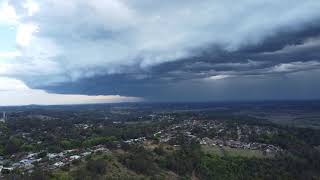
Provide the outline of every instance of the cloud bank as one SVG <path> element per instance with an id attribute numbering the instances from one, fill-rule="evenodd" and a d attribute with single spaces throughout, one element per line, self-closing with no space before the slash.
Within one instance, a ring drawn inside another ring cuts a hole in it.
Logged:
<path id="1" fill-rule="evenodd" d="M 60 94 L 48 93 L 43 90 L 37 90 L 31 89 L 24 84 L 23 82 L 9 78 L 0 78 L 0 84 L 5 85 L 5 86 L 0 87 L 0 106 L 26 105 L 34 104 L 43 105 L 75 104 L 80 104 L 103 103 L 108 103 L 131 102 L 135 102 L 140 101 L 143 99 L 132 97 L 124 97 L 116 95 L 110 96 L 101 96 L 103 95 L 98 96 L 78 95 L 72 94 L 74 95 L 66 95 Z"/>
<path id="2" fill-rule="evenodd" d="M 153 99 L 164 99 L 163 90 L 168 93 L 183 90 L 189 95 L 197 96 L 199 89 L 193 87 L 195 82 L 212 90 L 221 88 L 219 84 L 212 85 L 212 81 L 236 81 L 238 85 L 255 76 L 266 79 L 279 78 L 270 82 L 267 89 L 273 88 L 277 85 L 271 83 L 297 72 L 307 72 L 319 69 L 320 57 L 319 49 L 320 25 L 320 3 L 316 0 L 292 0 L 270 1 L 265 0 L 257 1 L 253 0 L 233 1 L 204 0 L 200 1 L 194 0 L 178 1 L 166 0 L 157 2 L 145 0 L 68 0 L 11 0 L 3 4 L 4 10 L 1 14 L 17 27 L 17 34 L 16 39 L 19 56 L 9 61 L 1 62 L 0 75 L 20 79 L 33 88 L 40 88 L 51 92 L 91 94 L 115 94 L 147 97 Z M 181 84 L 190 88 L 177 86 Z M 213 96 L 207 93 L 207 97 Z"/>

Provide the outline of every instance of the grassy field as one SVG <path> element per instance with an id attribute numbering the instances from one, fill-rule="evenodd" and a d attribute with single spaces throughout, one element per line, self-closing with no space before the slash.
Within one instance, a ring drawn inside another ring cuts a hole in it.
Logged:
<path id="1" fill-rule="evenodd" d="M 274 154 L 264 154 L 262 151 L 258 150 L 239 149 L 232 148 L 224 146 L 223 147 L 215 146 L 203 145 L 202 148 L 205 153 L 211 153 L 222 156 L 238 156 L 252 158 L 252 157 L 259 158 L 273 158 L 274 156 Z"/>

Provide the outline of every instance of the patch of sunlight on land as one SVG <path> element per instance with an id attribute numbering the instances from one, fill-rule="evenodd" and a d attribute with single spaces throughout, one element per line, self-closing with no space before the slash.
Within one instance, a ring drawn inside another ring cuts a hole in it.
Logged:
<path id="1" fill-rule="evenodd" d="M 222 147 L 216 146 L 202 145 L 202 149 L 204 153 L 211 154 L 213 154 L 221 156 L 231 156 L 235 157 L 237 156 L 241 157 L 256 158 L 272 158 L 276 155 L 275 154 L 269 153 L 266 154 L 262 152 L 264 151 L 258 150 L 241 149 L 237 149 L 224 146 Z"/>

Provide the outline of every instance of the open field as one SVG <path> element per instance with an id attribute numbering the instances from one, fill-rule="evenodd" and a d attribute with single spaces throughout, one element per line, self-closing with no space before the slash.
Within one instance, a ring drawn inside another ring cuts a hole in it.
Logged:
<path id="1" fill-rule="evenodd" d="M 273 158 L 274 156 L 274 154 L 264 154 L 263 151 L 259 150 L 240 149 L 237 149 L 224 146 L 223 147 L 215 146 L 202 145 L 203 152 L 210 154 L 208 153 L 210 153 L 221 156 L 236 156 L 252 158 Z"/>

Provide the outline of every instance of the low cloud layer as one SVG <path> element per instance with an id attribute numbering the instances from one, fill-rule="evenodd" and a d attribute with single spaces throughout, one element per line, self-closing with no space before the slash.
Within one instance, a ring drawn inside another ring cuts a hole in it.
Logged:
<path id="1" fill-rule="evenodd" d="M 317 71 L 320 67 L 320 11 L 320 3 L 316 0 L 300 1 L 296 0 L 264 1 L 247 0 L 234 2 L 230 0 L 222 1 L 202 0 L 173 1 L 166 0 L 157 2 L 145 0 L 68 0 L 11 0 L 3 3 L 0 15 L 4 14 L 0 20 L 17 28 L 16 42 L 18 54 L 0 52 L 0 56 L 13 56 L 13 59 L 0 62 L 0 76 L 10 77 L 22 80 L 30 87 L 43 89 L 52 92 L 90 94 L 114 94 L 145 97 L 152 100 L 181 99 L 188 99 L 196 100 L 203 88 L 208 88 L 208 92 L 201 95 L 202 99 L 215 100 L 222 87 L 241 87 L 245 84 L 252 89 L 264 82 L 271 93 L 262 94 L 260 99 L 279 96 L 271 90 L 276 88 L 278 81 L 286 81 L 284 77 L 291 79 L 289 87 L 300 87 L 300 81 L 314 81 L 314 78 L 302 79 L 292 75 L 297 73 L 318 75 Z M 297 92 L 286 98 L 294 98 Z M 208 93 L 211 91 L 217 94 Z"/>
<path id="2" fill-rule="evenodd" d="M 5 86 L 0 86 L 0 106 L 26 105 L 34 104 L 43 105 L 48 105 L 71 104 L 80 104 L 103 103 L 108 103 L 131 102 L 137 102 L 143 100 L 141 98 L 129 97 L 124 97 L 116 95 L 110 96 L 105 96 L 101 95 L 97 96 L 93 96 L 73 94 L 63 95 L 65 94 L 60 94 L 48 93 L 43 90 L 37 90 L 31 89 L 24 84 L 23 82 L 9 78 L 0 78 L 0 84 Z"/>

